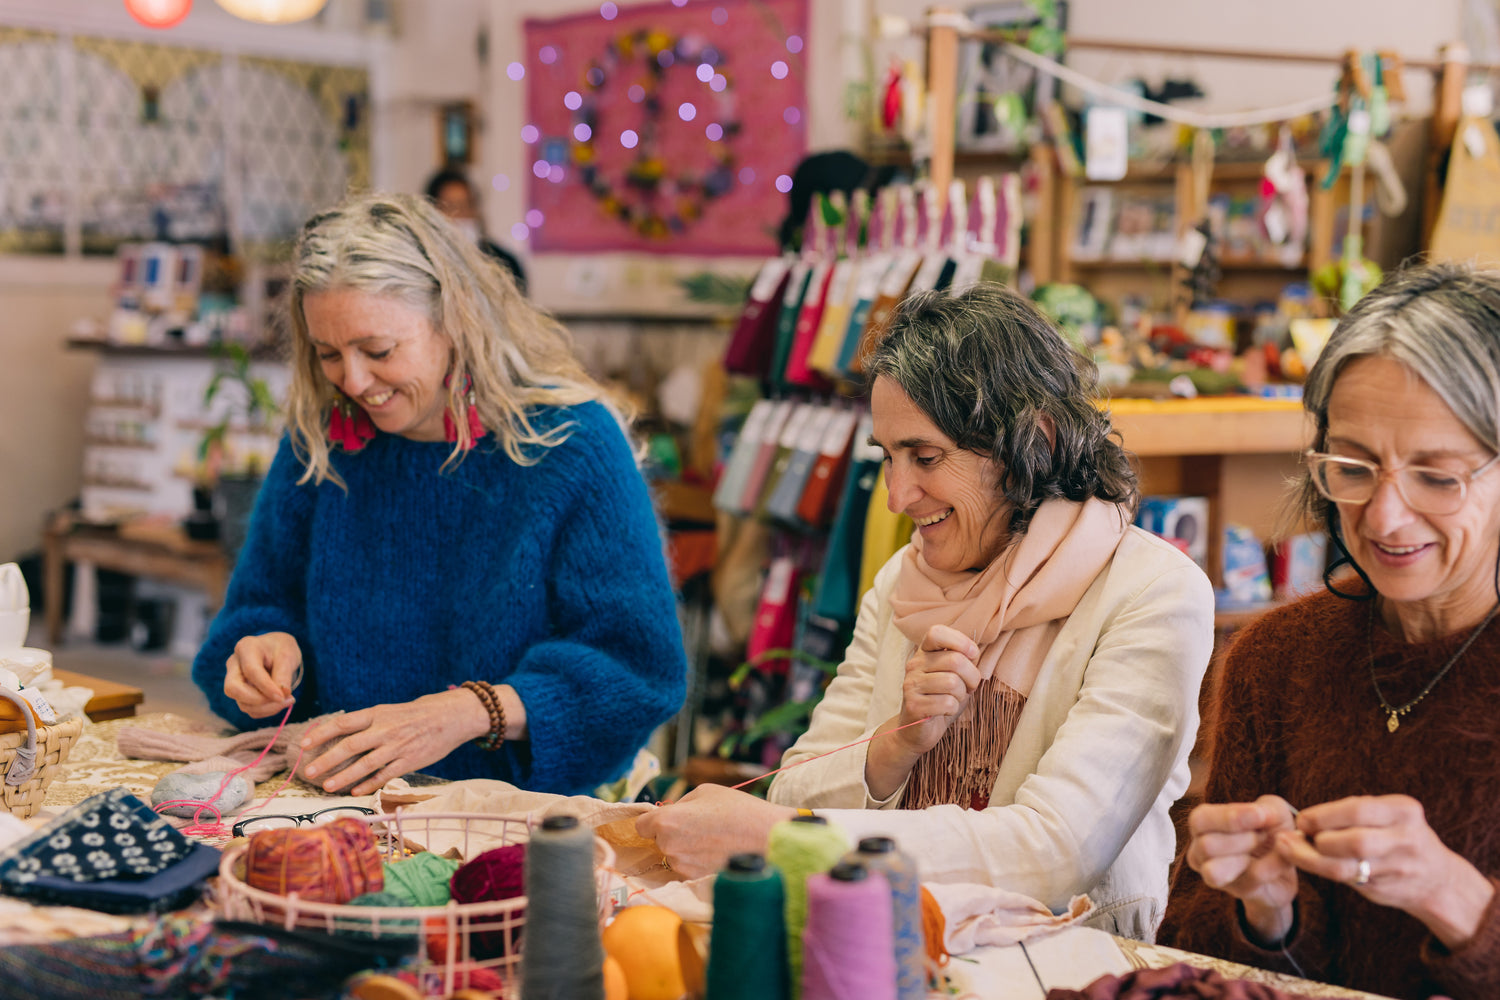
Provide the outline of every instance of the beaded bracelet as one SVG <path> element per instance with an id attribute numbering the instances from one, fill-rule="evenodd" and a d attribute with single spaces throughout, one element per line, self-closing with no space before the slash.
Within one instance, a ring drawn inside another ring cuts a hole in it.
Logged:
<path id="1" fill-rule="evenodd" d="M 490 720 L 490 728 L 486 734 L 474 741 L 483 749 L 491 751 L 496 750 L 504 743 L 505 721 L 503 707 L 492 685 L 488 682 L 467 680 L 462 683 L 462 687 L 473 692 L 479 699 L 486 709 Z"/>

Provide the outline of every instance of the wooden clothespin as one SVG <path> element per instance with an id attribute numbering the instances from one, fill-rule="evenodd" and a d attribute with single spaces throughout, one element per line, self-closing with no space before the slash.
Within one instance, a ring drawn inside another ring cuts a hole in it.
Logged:
<path id="1" fill-rule="evenodd" d="M 851 192 L 849 210 L 849 222 L 848 229 L 851 255 L 857 250 L 865 250 L 869 237 L 869 224 L 871 212 L 871 200 L 869 192 L 862 188 L 858 188 Z"/>
<path id="2" fill-rule="evenodd" d="M 968 236 L 969 208 L 965 182 L 958 177 L 950 182 L 946 208 L 946 214 L 951 225 L 949 245 L 955 254 L 960 254 L 968 250 Z"/>
<path id="3" fill-rule="evenodd" d="M 890 251 L 895 243 L 895 235 L 898 227 L 899 199 L 900 192 L 895 185 L 888 185 L 879 191 L 877 198 L 878 207 L 877 211 L 880 222 L 878 237 L 878 248 L 882 251 Z M 877 243 L 874 234 L 872 234 L 871 244 Z"/>
<path id="4" fill-rule="evenodd" d="M 919 216 L 917 202 L 917 194 L 914 185 L 908 184 L 900 187 L 899 191 L 901 230 L 901 238 L 900 243 L 903 248 L 912 249 L 917 247 L 919 236 Z"/>
<path id="5" fill-rule="evenodd" d="M 1356 95 L 1367 102 L 1372 94 L 1372 83 L 1365 69 L 1361 54 L 1356 49 L 1348 49 L 1344 56 L 1339 87 L 1340 103 L 1346 115 L 1349 110 L 1352 98 Z"/>
<path id="6" fill-rule="evenodd" d="M 1402 74 L 1404 67 L 1402 58 L 1398 53 L 1391 51 L 1379 52 L 1384 84 L 1390 101 L 1405 102 L 1407 98 Z"/>
<path id="7" fill-rule="evenodd" d="M 847 254 L 847 237 L 848 207 L 845 193 L 837 189 L 828 194 L 828 204 L 831 210 L 829 230 L 833 238 L 835 256 L 842 257 Z"/>
<path id="8" fill-rule="evenodd" d="M 995 178 L 987 175 L 978 179 L 976 190 L 976 201 L 978 222 L 977 233 L 974 250 L 987 256 L 996 257 L 1000 255 L 1001 249 L 997 244 L 998 199 Z"/>

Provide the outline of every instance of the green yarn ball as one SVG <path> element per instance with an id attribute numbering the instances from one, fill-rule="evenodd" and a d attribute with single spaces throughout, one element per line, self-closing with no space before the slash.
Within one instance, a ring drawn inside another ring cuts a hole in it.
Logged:
<path id="1" fill-rule="evenodd" d="M 414 946 L 420 935 L 420 921 L 415 919 L 381 920 L 377 936 L 372 920 L 345 920 L 341 919 L 336 933 L 352 938 L 366 940 L 394 938 L 409 940 Z M 347 905 L 357 907 L 402 908 L 409 906 L 402 896 L 395 893 L 383 891 L 363 894 L 349 901 Z"/>
<path id="2" fill-rule="evenodd" d="M 423 852 L 408 858 L 386 864 L 384 870 L 386 894 L 393 894 L 403 900 L 403 906 L 432 907 L 444 906 L 451 898 L 450 884 L 454 873 L 461 866 L 459 861 L 446 859 L 429 852 Z"/>

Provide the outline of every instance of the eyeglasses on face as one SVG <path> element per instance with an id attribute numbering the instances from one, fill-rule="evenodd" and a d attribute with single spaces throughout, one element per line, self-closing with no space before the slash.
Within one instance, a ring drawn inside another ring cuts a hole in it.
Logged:
<path id="1" fill-rule="evenodd" d="M 375 810 L 366 806 L 349 805 L 332 807 L 305 814 L 277 814 L 247 817 L 236 822 L 231 829 L 232 836 L 239 837 L 264 830 L 315 825 L 341 818 L 375 815 Z"/>
<path id="2" fill-rule="evenodd" d="M 1387 469 L 1376 463 L 1352 457 L 1309 451 L 1304 455 L 1314 486 L 1323 497 L 1338 503 L 1365 504 L 1372 499 L 1380 482 L 1388 478 L 1392 480 L 1406 505 L 1416 512 L 1443 515 L 1456 513 L 1465 503 L 1469 486 L 1500 461 L 1500 453 L 1473 470 L 1457 470 L 1418 465 L 1409 465 Z"/>

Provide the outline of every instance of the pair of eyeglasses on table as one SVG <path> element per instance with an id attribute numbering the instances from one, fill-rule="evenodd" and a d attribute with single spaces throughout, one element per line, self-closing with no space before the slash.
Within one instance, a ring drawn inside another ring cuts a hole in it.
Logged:
<path id="1" fill-rule="evenodd" d="M 350 805 L 331 807 L 304 814 L 275 814 L 247 817 L 236 822 L 231 829 L 231 836 L 240 837 L 265 830 L 316 825 L 343 817 L 357 818 L 363 816 L 375 815 L 375 810 L 366 806 Z"/>

